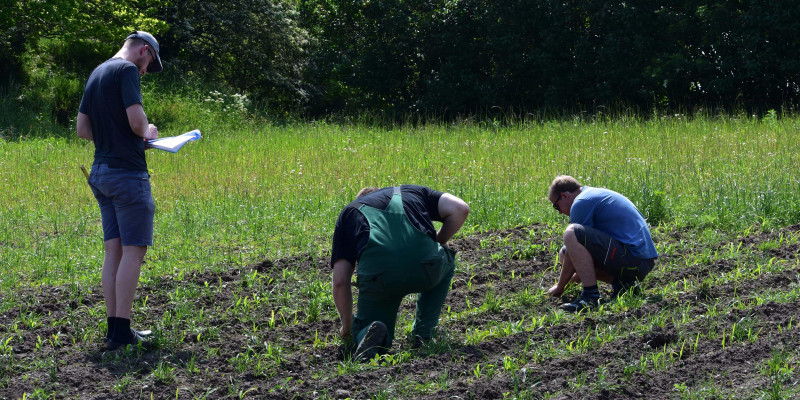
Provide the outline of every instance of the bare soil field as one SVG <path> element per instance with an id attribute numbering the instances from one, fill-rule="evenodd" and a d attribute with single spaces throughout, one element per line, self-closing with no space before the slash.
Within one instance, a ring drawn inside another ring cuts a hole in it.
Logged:
<path id="1" fill-rule="evenodd" d="M 390 355 L 366 364 L 340 359 L 336 334 L 340 325 L 329 296 L 330 272 L 328 260 L 302 256 L 225 269 L 220 272 L 187 273 L 143 283 L 138 290 L 133 319 L 137 327 L 157 330 L 155 348 L 107 352 L 101 340 L 105 314 L 100 286 L 37 287 L 18 293 L 20 306 L 0 314 L 0 398 L 78 398 L 82 399 L 179 398 L 257 398 L 274 399 L 359 398 L 494 399 L 512 398 L 593 399 L 742 398 L 789 398 L 799 394 L 796 368 L 800 363 L 800 305 L 799 226 L 702 241 L 699 232 L 683 230 L 657 232 L 655 238 L 662 255 L 654 272 L 645 280 L 642 292 L 587 313 L 571 316 L 555 309 L 578 293 L 574 284 L 561 299 L 545 297 L 546 290 L 556 280 L 555 251 L 560 245 L 560 232 L 534 225 L 461 238 L 452 242 L 457 254 L 457 269 L 441 323 L 444 334 L 432 345 L 414 351 L 404 336 L 414 308 L 411 298 L 403 303 L 397 336 Z"/>

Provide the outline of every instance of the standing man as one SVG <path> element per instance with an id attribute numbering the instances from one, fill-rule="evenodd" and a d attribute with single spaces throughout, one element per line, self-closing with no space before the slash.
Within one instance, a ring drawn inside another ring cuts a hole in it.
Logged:
<path id="1" fill-rule="evenodd" d="M 570 223 L 563 236 L 564 244 L 558 256 L 562 266 L 558 283 L 549 289 L 549 295 L 560 296 L 569 282 L 582 282 L 583 289 L 579 297 L 571 303 L 562 304 L 560 308 L 566 311 L 573 312 L 596 307 L 600 299 L 597 283 L 598 279 L 611 284 L 613 290 L 611 298 L 615 299 L 641 281 L 653 268 L 658 254 L 653 244 L 648 225 L 641 214 L 631 201 L 619 193 L 606 189 L 582 186 L 574 177 L 564 175 L 556 177 L 549 188 L 548 197 L 557 211 L 570 217 Z"/>
<path id="2" fill-rule="evenodd" d="M 333 298 L 342 322 L 340 334 L 347 341 L 351 335 L 357 345 L 355 356 L 365 361 L 390 348 L 393 340 L 397 315 L 403 296 L 412 293 L 418 293 L 413 330 L 414 346 L 418 347 L 432 338 L 454 273 L 454 252 L 445 244 L 463 225 L 469 213 L 469 206 L 457 196 L 416 185 L 405 185 L 380 189 L 374 187 L 362 189 L 354 200 L 340 214 L 335 228 L 331 261 L 333 268 Z M 357 314 L 353 317 L 351 279 L 357 264 L 357 285 L 359 289 Z M 432 221 L 443 222 L 437 233 Z"/>
<path id="3" fill-rule="evenodd" d="M 154 207 L 145 155 L 144 140 L 158 138 L 157 126 L 150 124 L 143 110 L 139 76 L 149 72 L 161 72 L 162 68 L 157 40 L 150 34 L 142 31 L 136 31 L 127 36 L 122 47 L 114 56 L 97 67 L 87 81 L 77 119 L 77 136 L 95 142 L 94 160 L 88 182 L 98 202 L 102 217 L 105 253 L 102 271 L 102 285 L 107 311 L 108 330 L 105 339 L 110 350 L 127 345 L 136 345 L 151 332 L 131 330 L 131 310 L 142 263 L 148 246 L 152 246 Z"/>

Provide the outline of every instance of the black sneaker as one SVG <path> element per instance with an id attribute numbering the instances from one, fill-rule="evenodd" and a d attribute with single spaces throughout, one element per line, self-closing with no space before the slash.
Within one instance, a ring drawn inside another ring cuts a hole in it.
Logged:
<path id="1" fill-rule="evenodd" d="M 630 281 L 622 280 L 618 278 L 612 282 L 612 293 L 610 297 L 611 300 L 615 300 L 627 292 L 630 291 L 635 294 L 637 294 L 641 291 L 637 280 Z"/>
<path id="2" fill-rule="evenodd" d="M 441 326 L 437 326 L 433 329 L 431 337 L 423 337 L 419 335 L 414 335 L 412 345 L 412 349 L 419 349 L 425 346 L 434 341 L 435 337 L 440 339 L 446 337 L 447 333 Z"/>
<path id="3" fill-rule="evenodd" d="M 131 329 L 131 339 L 123 343 L 120 343 L 113 340 L 107 340 L 107 350 L 112 351 L 129 345 L 134 346 L 142 345 L 143 346 L 148 347 L 149 343 L 149 336 L 153 333 L 150 333 L 146 336 L 142 336 L 135 330 Z M 144 332 L 150 332 L 149 330 Z"/>
<path id="4" fill-rule="evenodd" d="M 358 360 L 367 361 L 375 357 L 375 355 L 386 350 L 383 348 L 388 332 L 386 325 L 379 321 L 374 321 L 368 328 L 366 333 L 363 338 L 359 343 L 356 349 L 355 356 Z"/>
<path id="5" fill-rule="evenodd" d="M 600 302 L 600 298 L 594 298 L 586 296 L 582 295 L 570 303 L 565 303 L 559 306 L 559 309 L 569 312 L 573 313 L 580 312 L 584 310 L 597 308 Z"/>
<path id="6" fill-rule="evenodd" d="M 131 328 L 132 333 L 141 337 L 145 339 L 146 339 L 151 336 L 152 336 L 153 332 L 150 330 L 145 330 L 141 331 L 135 330 Z M 110 342 L 111 338 L 107 335 L 103 337 L 103 342 L 106 343 Z"/>

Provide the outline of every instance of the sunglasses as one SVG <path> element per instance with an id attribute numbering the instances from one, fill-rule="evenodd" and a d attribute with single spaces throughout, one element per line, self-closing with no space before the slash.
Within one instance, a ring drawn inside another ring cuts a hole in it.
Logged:
<path id="1" fill-rule="evenodd" d="M 156 62 L 154 61 L 156 60 L 149 45 L 146 45 L 147 50 L 148 52 L 151 56 L 152 62 Z"/>
<path id="2" fill-rule="evenodd" d="M 556 201 L 552 203 L 553 209 L 560 212 L 559 205 L 558 207 L 559 200 L 560 202 L 562 198 L 561 194 L 565 193 L 564 192 L 560 192 Z"/>

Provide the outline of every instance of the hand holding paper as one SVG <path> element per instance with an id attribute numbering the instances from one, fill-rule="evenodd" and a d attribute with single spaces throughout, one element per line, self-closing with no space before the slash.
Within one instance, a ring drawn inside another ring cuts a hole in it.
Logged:
<path id="1" fill-rule="evenodd" d="M 145 137 L 145 139 L 149 140 L 153 140 L 158 138 L 158 131 L 157 127 L 153 124 L 149 124 L 148 129 L 148 131 Z"/>
<path id="2" fill-rule="evenodd" d="M 149 140 L 145 141 L 145 148 L 153 148 L 173 153 L 178 152 L 183 145 L 190 141 L 198 140 L 201 136 L 200 130 L 196 129 L 178 136 Z"/>

